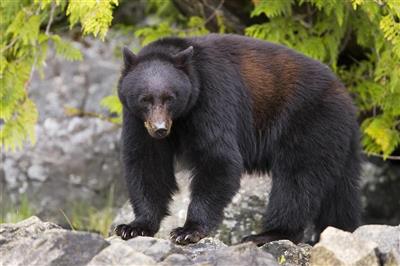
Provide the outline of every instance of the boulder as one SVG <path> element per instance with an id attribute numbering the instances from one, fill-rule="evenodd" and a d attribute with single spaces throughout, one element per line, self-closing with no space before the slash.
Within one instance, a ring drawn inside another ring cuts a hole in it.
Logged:
<path id="1" fill-rule="evenodd" d="M 2 265 L 8 265 L 13 266 L 38 265 L 45 266 L 49 265 L 66 266 L 72 265 L 76 266 L 85 265 L 99 252 L 109 244 L 99 235 L 85 232 L 78 232 L 61 229 L 50 229 L 45 231 L 23 237 L 18 237 L 14 239 L 12 235 L 7 236 L 12 238 L 6 244 L 0 245 L 0 256 L 2 259 Z"/>
<path id="2" fill-rule="evenodd" d="M 0 224 L 0 247 L 12 241 L 16 241 L 23 238 L 33 236 L 41 233 L 47 230 L 52 229 L 60 229 L 61 227 L 53 223 L 41 221 L 38 217 L 34 216 L 15 224 Z"/>
<path id="3" fill-rule="evenodd" d="M 160 265 L 165 266 L 184 266 L 193 265 L 192 261 L 186 256 L 182 254 L 171 254 L 164 260 L 160 264 Z"/>
<path id="4" fill-rule="evenodd" d="M 255 244 L 251 243 L 244 243 L 242 244 L 236 245 L 222 249 L 217 251 L 215 257 L 211 259 L 211 265 L 226 266 L 239 265 L 243 265 L 262 266 L 260 265 L 278 266 L 279 265 L 275 259 L 272 255 L 259 249 Z"/>
<path id="5" fill-rule="evenodd" d="M 89 262 L 88 266 L 122 266 L 126 265 L 135 266 L 142 266 L 144 265 L 149 266 L 156 265 L 156 261 L 142 253 L 138 252 L 132 247 L 122 242 L 116 242 L 109 246 L 104 249 L 98 254 Z"/>
<path id="6" fill-rule="evenodd" d="M 273 255 L 276 260 L 282 265 L 289 266 L 304 266 L 309 265 L 310 255 L 311 246 L 306 244 L 301 243 L 297 245 L 288 240 L 280 240 L 278 241 L 274 241 L 266 244 L 261 247 L 261 249 Z"/>
<path id="7" fill-rule="evenodd" d="M 380 266 L 379 261 L 375 253 L 375 249 L 379 246 L 375 243 L 367 240 L 361 240 L 350 233 L 331 227 L 329 227 L 323 231 L 321 235 L 320 242 L 318 243 L 312 248 L 311 253 L 310 264 L 314 266 L 320 266 L 338 265 L 343 266 L 347 265 L 358 266 L 366 265 L 373 266 Z"/>
<path id="8" fill-rule="evenodd" d="M 208 237 L 201 240 L 197 243 L 191 244 L 186 246 L 182 246 L 183 254 L 193 262 L 199 264 L 208 262 L 211 260 L 215 260 L 216 255 L 217 251 L 229 247 L 221 241 L 215 238 Z"/>
<path id="9" fill-rule="evenodd" d="M 382 265 L 400 265 L 400 226 L 376 225 L 365 225 L 358 228 L 353 234 L 357 238 L 366 241 L 373 241 L 378 245 L 377 249 L 379 258 Z"/>
<path id="10" fill-rule="evenodd" d="M 139 237 L 141 236 L 126 241 L 126 245 L 130 246 L 134 250 L 142 253 L 152 258 L 156 261 L 159 262 L 163 260 L 171 254 L 176 253 L 181 253 L 183 252 L 180 246 L 175 245 L 169 240 L 160 239 L 149 237 Z"/>

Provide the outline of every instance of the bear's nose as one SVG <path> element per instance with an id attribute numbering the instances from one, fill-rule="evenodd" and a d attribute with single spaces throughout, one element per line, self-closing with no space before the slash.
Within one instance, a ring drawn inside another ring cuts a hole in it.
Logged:
<path id="1" fill-rule="evenodd" d="M 167 136 L 168 132 L 169 131 L 165 128 L 160 128 L 155 131 L 155 135 L 159 138 L 163 138 Z"/>

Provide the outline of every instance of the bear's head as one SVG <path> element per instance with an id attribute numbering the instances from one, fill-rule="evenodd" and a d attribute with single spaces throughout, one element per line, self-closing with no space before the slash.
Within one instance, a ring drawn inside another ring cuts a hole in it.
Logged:
<path id="1" fill-rule="evenodd" d="M 188 47 L 188 48 L 174 54 L 156 54 L 144 56 L 136 55 L 127 48 L 123 48 L 124 70 L 120 80 L 118 94 L 123 105 L 127 110 L 129 115 L 133 115 L 142 120 L 144 125 L 151 137 L 159 139 L 167 137 L 170 133 L 173 121 L 186 113 L 191 106 L 194 97 L 193 92 L 196 91 L 195 85 L 191 77 L 190 63 L 193 53 L 193 46 Z"/>

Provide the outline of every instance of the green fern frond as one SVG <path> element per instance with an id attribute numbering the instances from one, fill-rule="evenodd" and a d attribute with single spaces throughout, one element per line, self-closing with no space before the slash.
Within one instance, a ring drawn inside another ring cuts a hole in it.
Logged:
<path id="1" fill-rule="evenodd" d="M 252 17 L 257 16 L 264 14 L 268 17 L 275 17 L 281 15 L 291 15 L 292 11 L 291 6 L 293 2 L 292 0 L 261 0 L 255 7 L 251 14 Z"/>
<path id="2" fill-rule="evenodd" d="M 83 1 L 79 0 L 70 0 L 67 9 L 66 13 L 69 17 L 71 28 L 77 23 L 81 22 L 84 34 L 93 34 L 94 36 L 98 36 L 102 39 L 104 39 L 113 18 L 112 13 L 113 7 L 118 5 L 118 0 L 87 0 Z"/>
<path id="3" fill-rule="evenodd" d="M 362 128 L 366 136 L 363 140 L 367 146 L 367 152 L 378 152 L 382 151 L 385 158 L 391 154 L 394 150 L 400 143 L 400 136 L 399 132 L 395 128 L 393 118 L 383 115 L 372 118 L 372 119 L 366 119 L 362 125 Z"/>
<path id="4" fill-rule="evenodd" d="M 56 51 L 57 54 L 61 56 L 70 61 L 81 61 L 83 58 L 81 53 L 79 49 L 75 48 L 72 43 L 64 39 L 57 35 L 51 35 L 50 38 L 54 43 Z"/>
<path id="5" fill-rule="evenodd" d="M 105 97 L 101 100 L 100 105 L 108 109 L 110 111 L 108 112 L 114 113 L 118 115 L 121 115 L 122 113 L 122 105 L 117 95 L 111 95 Z"/>
<path id="6" fill-rule="evenodd" d="M 9 151 L 9 150 L 13 151 L 22 147 L 25 140 L 29 139 L 32 144 L 34 144 L 36 139 L 35 126 L 37 122 L 38 115 L 37 110 L 35 105 L 29 98 L 25 98 L 19 103 L 18 108 L 15 109 L 12 117 L 5 122 L 0 129 L 0 138 L 2 146 L 2 150 Z"/>

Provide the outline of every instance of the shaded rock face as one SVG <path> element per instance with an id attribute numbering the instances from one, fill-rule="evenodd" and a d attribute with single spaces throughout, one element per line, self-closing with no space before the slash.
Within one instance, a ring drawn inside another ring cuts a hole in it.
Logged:
<path id="1" fill-rule="evenodd" d="M 364 207 L 363 218 L 363 222 L 366 223 L 389 224 L 394 225 L 400 224 L 400 161 L 388 161 L 384 162 L 380 160 L 369 161 L 364 163 L 362 179 L 362 191 Z"/>
<path id="2" fill-rule="evenodd" d="M 31 217 L 27 220 L 14 224 L 0 224 L 0 264 L 5 266 L 26 265 L 60 265 L 121 266 L 125 265 L 142 266 L 179 266 L 202 265 L 225 266 L 244 265 L 248 266 L 275 265 L 322 265 L 326 266 L 349 265 L 399 265 L 399 233 L 400 227 L 368 225 L 359 228 L 353 234 L 329 227 L 322 233 L 321 241 L 313 247 L 305 244 L 296 245 L 287 240 L 274 241 L 259 247 L 252 243 L 246 243 L 228 246 L 216 238 L 205 238 L 197 243 L 184 246 L 179 246 L 165 239 L 146 237 L 138 237 L 125 241 L 115 236 L 104 239 L 101 235 L 85 232 L 70 231 L 60 228 L 57 224 L 46 223 L 35 217 Z"/>
<path id="3" fill-rule="evenodd" d="M 2 206 L 12 203 L 17 204 L 23 194 L 27 196 L 36 213 L 41 217 L 59 221 L 65 221 L 59 209 L 66 211 L 71 208 L 71 202 L 85 202 L 92 206 L 101 207 L 112 186 L 119 192 L 114 194 L 126 199 L 119 158 L 119 147 L 120 129 L 107 121 L 91 117 L 68 117 L 63 108 L 67 106 L 79 109 L 85 112 L 104 112 L 99 103 L 103 97 L 109 95 L 116 86 L 119 77 L 120 63 L 113 54 L 115 48 L 121 41 L 111 39 L 107 44 L 87 38 L 84 43 L 72 42 L 75 46 L 81 50 L 84 58 L 82 62 L 69 62 L 51 54 L 46 62 L 44 70 L 45 76 L 43 80 L 36 75 L 32 81 L 29 92 L 39 111 L 39 121 L 36 128 L 37 141 L 35 145 L 28 145 L 22 150 L 15 152 L 8 152 L 2 156 L 2 162 L 0 168 L 0 179 L 1 193 L 0 202 Z"/>

